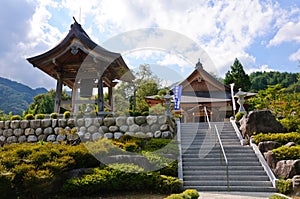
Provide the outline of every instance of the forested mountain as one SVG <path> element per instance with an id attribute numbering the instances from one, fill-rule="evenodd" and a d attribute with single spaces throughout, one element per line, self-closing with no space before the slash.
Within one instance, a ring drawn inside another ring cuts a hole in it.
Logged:
<path id="1" fill-rule="evenodd" d="M 29 105 L 33 100 L 34 96 L 38 95 L 37 94 L 45 93 L 48 91 L 44 88 L 41 88 L 33 89 L 28 86 L 22 84 L 11 80 L 0 77 L 0 110 L 4 111 L 4 113 L 9 114 L 7 113 L 12 112 L 12 114 L 21 114 L 23 110 L 27 110 Z"/>
<path id="2" fill-rule="evenodd" d="M 300 85 L 299 84 L 298 77 L 299 79 L 299 74 L 297 73 L 290 73 L 284 72 L 272 71 L 270 72 L 256 72 L 252 73 L 249 75 L 251 83 L 251 90 L 256 92 L 260 90 L 264 90 L 269 86 L 267 85 L 272 85 L 281 84 L 282 87 L 286 88 L 291 87 L 289 88 L 293 87 L 297 90 Z"/>

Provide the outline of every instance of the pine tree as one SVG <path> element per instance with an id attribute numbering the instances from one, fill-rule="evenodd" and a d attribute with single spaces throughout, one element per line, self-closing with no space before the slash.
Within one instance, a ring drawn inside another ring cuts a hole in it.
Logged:
<path id="1" fill-rule="evenodd" d="M 233 65 L 231 66 L 231 70 L 228 71 L 225 76 L 224 83 L 228 85 L 232 83 L 234 83 L 234 90 L 238 90 L 240 88 L 244 91 L 249 91 L 250 87 L 251 89 L 251 84 L 249 76 L 246 74 L 244 70 L 242 65 L 237 58 L 236 58 Z"/>

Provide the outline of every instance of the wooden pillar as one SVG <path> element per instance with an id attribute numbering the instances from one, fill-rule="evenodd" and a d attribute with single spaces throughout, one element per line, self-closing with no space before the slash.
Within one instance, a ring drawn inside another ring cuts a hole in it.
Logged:
<path id="1" fill-rule="evenodd" d="M 58 77 L 57 79 L 56 94 L 54 104 L 54 112 L 59 113 L 60 109 L 61 101 L 62 89 L 63 85 L 63 81 L 60 74 L 58 72 L 57 77 Z"/>
<path id="2" fill-rule="evenodd" d="M 113 111 L 113 93 L 112 95 L 113 91 L 113 90 L 111 86 L 109 86 L 108 89 L 109 100 L 109 104 L 111 108 L 111 111 Z"/>
<path id="3" fill-rule="evenodd" d="M 76 84 L 75 83 L 72 89 L 72 111 L 73 113 L 77 113 L 79 110 L 77 103 L 74 102 L 77 100 L 78 100 L 78 88 Z"/>
<path id="4" fill-rule="evenodd" d="M 101 116 L 103 114 L 104 110 L 104 104 L 103 89 L 103 80 L 101 76 L 98 80 L 98 97 L 97 101 L 98 107 L 98 115 Z"/>

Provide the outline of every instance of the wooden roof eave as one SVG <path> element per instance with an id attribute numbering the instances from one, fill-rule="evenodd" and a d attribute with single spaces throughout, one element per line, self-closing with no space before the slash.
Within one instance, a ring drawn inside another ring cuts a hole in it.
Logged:
<path id="1" fill-rule="evenodd" d="M 57 45 L 55 47 L 44 53 L 33 57 L 27 58 L 28 62 L 30 62 L 33 66 L 38 68 L 54 78 L 57 79 L 57 77 L 43 68 L 51 65 L 55 68 L 56 60 L 65 55 L 75 47 L 76 48 L 81 50 L 87 55 L 92 56 L 96 60 L 109 63 L 106 69 L 110 66 L 110 64 L 114 62 L 126 73 L 121 80 L 124 81 L 131 81 L 135 78 L 121 56 L 121 54 L 112 52 L 105 49 L 93 42 L 81 27 L 82 26 L 75 21 L 66 37 Z M 72 83 L 67 83 L 68 86 L 72 86 Z M 117 75 L 117 78 L 121 79 L 121 77 Z M 119 72 L 114 71 L 116 75 Z M 114 70 L 112 67 L 110 70 Z"/>

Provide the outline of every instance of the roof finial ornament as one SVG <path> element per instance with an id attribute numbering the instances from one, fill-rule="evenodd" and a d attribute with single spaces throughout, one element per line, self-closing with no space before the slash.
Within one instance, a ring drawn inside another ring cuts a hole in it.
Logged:
<path id="1" fill-rule="evenodd" d="M 78 23 L 74 16 L 73 17 L 74 22 L 78 24 Z"/>
<path id="2" fill-rule="evenodd" d="M 202 64 L 200 60 L 200 58 L 198 58 L 198 62 L 196 63 L 196 67 L 194 68 L 198 69 L 201 68 L 202 69 L 203 68 Z"/>

